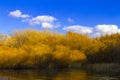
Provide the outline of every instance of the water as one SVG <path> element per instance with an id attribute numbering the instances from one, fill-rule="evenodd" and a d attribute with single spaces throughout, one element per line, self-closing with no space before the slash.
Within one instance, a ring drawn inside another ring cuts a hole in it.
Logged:
<path id="1" fill-rule="evenodd" d="M 107 74 L 92 73 L 84 70 L 80 70 L 72 69 L 70 70 L 1 70 L 0 73 L 0 80 L 120 80 L 120 74 L 109 73 Z"/>

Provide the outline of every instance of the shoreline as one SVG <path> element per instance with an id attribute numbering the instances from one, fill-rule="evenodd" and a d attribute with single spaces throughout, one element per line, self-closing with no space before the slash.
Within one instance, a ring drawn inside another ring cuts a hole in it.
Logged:
<path id="1" fill-rule="evenodd" d="M 110 73 L 108 72 L 113 73 L 120 73 L 120 64 L 116 63 L 98 63 L 94 64 L 85 64 L 83 67 L 80 63 L 80 66 L 79 64 L 70 66 L 68 67 L 58 67 L 60 68 L 56 67 L 58 68 L 54 67 L 49 68 L 51 67 L 36 67 L 38 68 L 33 67 L 29 68 L 31 67 L 22 67 L 16 68 L 18 67 L 14 68 L 0 68 L 0 70 L 50 70 L 50 71 L 54 70 L 52 71 L 57 70 L 64 70 L 68 69 L 66 70 L 72 69 L 76 69 L 74 70 L 79 69 L 80 70 L 81 69 L 92 72 L 103 73 Z"/>

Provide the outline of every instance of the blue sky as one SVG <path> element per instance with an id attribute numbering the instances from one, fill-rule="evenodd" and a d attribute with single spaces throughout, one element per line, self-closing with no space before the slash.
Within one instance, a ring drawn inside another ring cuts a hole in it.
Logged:
<path id="1" fill-rule="evenodd" d="M 71 31 L 79 33 L 87 33 L 93 36 L 109 33 L 108 34 L 119 32 L 120 32 L 119 25 L 120 27 L 120 1 L 118 0 L 11 0 L 13 1 L 7 0 L 2 0 L 0 3 L 0 33 L 4 33 L 8 34 L 12 32 L 14 30 L 18 30 L 30 28 L 39 30 L 48 29 L 53 31 L 57 31 L 61 33 L 65 33 L 65 32 L 70 30 Z"/>

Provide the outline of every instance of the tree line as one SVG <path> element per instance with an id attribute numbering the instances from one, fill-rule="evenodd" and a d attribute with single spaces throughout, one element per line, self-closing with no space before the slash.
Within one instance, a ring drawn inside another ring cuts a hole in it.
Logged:
<path id="1" fill-rule="evenodd" d="M 68 31 L 66 34 L 61 34 L 56 32 L 46 31 L 40 31 L 28 29 L 26 30 L 21 30 L 15 31 L 8 36 L 4 34 L 0 34 L 0 68 L 45 68 L 50 67 L 48 68 L 54 67 L 58 68 L 58 67 L 62 68 L 63 67 L 67 67 L 75 63 L 83 64 L 94 63 L 94 64 L 97 63 L 120 63 L 120 34 L 118 33 L 113 34 L 109 35 L 108 34 L 93 38 L 89 36 L 86 34 L 81 34 Z"/>

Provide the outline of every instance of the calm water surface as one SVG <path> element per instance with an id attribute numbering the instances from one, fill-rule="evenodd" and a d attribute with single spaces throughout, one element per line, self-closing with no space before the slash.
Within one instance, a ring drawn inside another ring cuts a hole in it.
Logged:
<path id="1" fill-rule="evenodd" d="M 0 80 L 120 80 L 120 74 L 109 73 L 107 74 L 91 73 L 87 71 L 83 70 L 76 70 L 70 69 L 72 70 L 0 70 Z"/>

